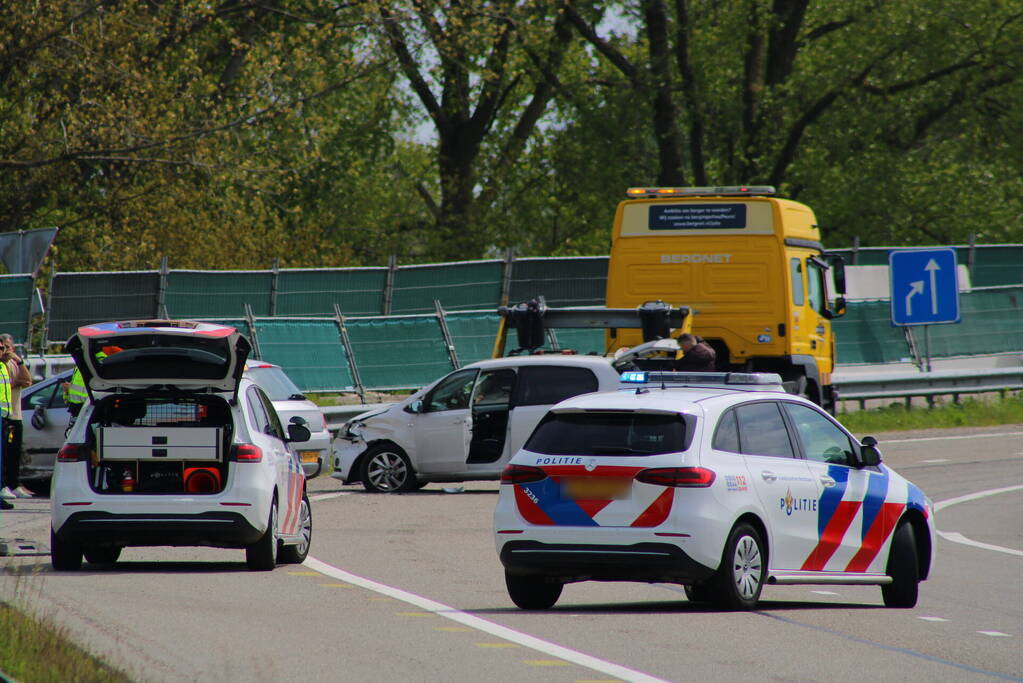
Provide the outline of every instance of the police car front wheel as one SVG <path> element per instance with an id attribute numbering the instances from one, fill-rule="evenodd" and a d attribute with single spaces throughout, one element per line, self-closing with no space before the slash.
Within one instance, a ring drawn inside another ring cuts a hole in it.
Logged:
<path id="1" fill-rule="evenodd" d="M 911 608 L 915 606 L 918 598 L 919 570 L 914 531 L 907 521 L 899 525 L 894 534 L 887 564 L 886 572 L 892 579 L 892 583 L 882 586 L 882 594 L 885 606 L 896 608 Z"/>

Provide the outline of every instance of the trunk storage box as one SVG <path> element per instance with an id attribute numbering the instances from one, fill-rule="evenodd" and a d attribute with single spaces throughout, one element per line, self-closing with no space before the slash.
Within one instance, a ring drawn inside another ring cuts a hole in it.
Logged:
<path id="1" fill-rule="evenodd" d="M 98 430 L 97 438 L 99 455 L 102 460 L 167 460 L 220 461 L 223 430 L 218 427 L 103 427 Z"/>

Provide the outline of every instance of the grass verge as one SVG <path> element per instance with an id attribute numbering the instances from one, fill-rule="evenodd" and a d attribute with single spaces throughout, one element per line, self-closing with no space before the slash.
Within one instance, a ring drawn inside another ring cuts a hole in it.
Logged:
<path id="1" fill-rule="evenodd" d="M 125 674 L 103 663 L 72 643 L 63 629 L 50 623 L 34 619 L 4 603 L 0 604 L 0 680 L 5 675 L 20 683 L 49 683 L 55 681 L 75 681 L 79 683 L 129 683 L 132 679 Z"/>
<path id="2" fill-rule="evenodd" d="M 838 419 L 852 432 L 860 436 L 877 432 L 925 429 L 990 426 L 1023 423 L 1023 400 L 1017 396 L 989 400 L 967 399 L 957 403 L 949 403 L 927 408 L 914 407 L 908 410 L 903 403 L 894 403 L 886 407 L 838 414 Z"/>

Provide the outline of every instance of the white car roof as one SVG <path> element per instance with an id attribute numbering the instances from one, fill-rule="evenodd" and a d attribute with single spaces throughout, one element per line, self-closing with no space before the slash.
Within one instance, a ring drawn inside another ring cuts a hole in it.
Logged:
<path id="1" fill-rule="evenodd" d="M 566 355 L 550 353 L 552 354 L 545 354 L 518 356 L 512 356 L 496 359 L 478 361 L 464 367 L 487 369 L 536 365 L 553 365 L 612 369 L 609 359 L 600 356 L 582 355 Z"/>
<path id="2" fill-rule="evenodd" d="M 670 387 L 663 389 L 651 386 L 644 386 L 636 388 L 630 387 L 615 391 L 586 394 L 566 399 L 552 408 L 553 412 L 565 412 L 603 410 L 641 411 L 702 414 L 707 406 L 742 402 L 751 399 L 788 399 L 806 402 L 793 395 L 783 392 L 715 387 Z"/>

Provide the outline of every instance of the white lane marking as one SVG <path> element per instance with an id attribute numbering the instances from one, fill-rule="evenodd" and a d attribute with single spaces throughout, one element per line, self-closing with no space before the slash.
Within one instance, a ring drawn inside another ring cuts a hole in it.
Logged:
<path id="1" fill-rule="evenodd" d="M 1007 487 L 976 492 L 939 502 L 934 504 L 935 513 L 951 505 L 967 502 L 1002 493 L 1023 490 L 1023 484 Z M 947 532 L 936 530 L 937 534 L 946 540 L 979 548 L 1023 557 L 1023 551 L 1003 547 L 974 541 L 957 532 Z"/>
<path id="2" fill-rule="evenodd" d="M 956 504 L 967 502 L 1002 493 L 1019 490 L 1023 490 L 1023 485 L 1017 485 L 996 489 L 985 490 L 953 498 L 943 501 L 934 504 L 934 510 L 937 512 L 946 507 Z"/>
<path id="3" fill-rule="evenodd" d="M 933 441 L 937 440 L 944 441 L 967 439 L 1018 436 L 1023 436 L 1023 431 L 1017 431 L 1015 432 L 1009 432 L 952 436 L 928 437 L 921 437 L 901 439 L 887 439 L 880 443 L 880 445 L 899 443 L 911 443 L 923 441 Z"/>
<path id="4" fill-rule="evenodd" d="M 978 634 L 995 637 L 1011 637 L 1010 634 L 1005 633 L 997 631 L 977 631 Z"/>
<path id="5" fill-rule="evenodd" d="M 811 592 L 816 594 L 825 595 L 839 595 L 839 593 L 833 591 L 821 590 L 812 590 Z"/>
<path id="6" fill-rule="evenodd" d="M 974 541 L 957 532 L 947 532 L 937 531 L 938 535 L 946 540 L 982 549 L 995 551 L 1017 556 L 1023 557 L 1023 551 L 985 543 Z"/>
<path id="7" fill-rule="evenodd" d="M 312 557 L 307 557 L 303 564 L 326 575 L 408 603 L 467 626 L 506 640 L 625 681 L 633 681 L 643 683 L 667 683 L 665 680 L 564 647 L 486 620 L 424 597 L 349 573 Z"/>
<path id="8" fill-rule="evenodd" d="M 347 491 L 343 491 L 341 492 L 336 492 L 315 494 L 310 497 L 310 501 L 317 501 L 326 500 L 348 495 L 351 495 L 351 492 Z"/>
<path id="9" fill-rule="evenodd" d="M 922 616 L 917 618 L 925 621 L 934 622 L 948 622 L 949 619 L 939 617 L 927 616 Z"/>

